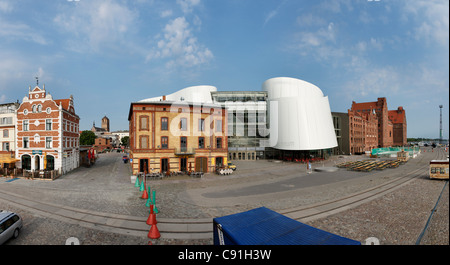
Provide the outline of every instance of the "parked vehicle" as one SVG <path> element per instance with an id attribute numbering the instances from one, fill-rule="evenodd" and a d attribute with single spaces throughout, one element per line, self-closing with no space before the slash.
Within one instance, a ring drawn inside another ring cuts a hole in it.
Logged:
<path id="1" fill-rule="evenodd" d="M 18 237 L 23 225 L 22 218 L 21 220 L 20 216 L 15 213 L 8 211 L 0 210 L 0 245 L 4 243 L 10 239 L 11 237 L 16 238 Z"/>
<path id="2" fill-rule="evenodd" d="M 429 172 L 429 177 L 432 179 L 449 179 L 449 160 L 432 160 L 430 161 Z"/>
<path id="3" fill-rule="evenodd" d="M 228 162 L 227 167 L 228 165 L 228 168 L 232 169 L 234 171 L 237 169 L 236 164 L 235 166 L 232 162 Z"/>

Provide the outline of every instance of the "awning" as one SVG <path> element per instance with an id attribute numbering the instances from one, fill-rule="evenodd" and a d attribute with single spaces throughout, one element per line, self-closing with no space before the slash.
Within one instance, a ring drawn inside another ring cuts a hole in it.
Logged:
<path id="1" fill-rule="evenodd" d="M 0 163 L 15 163 L 21 160 L 14 158 L 10 158 L 0 157 Z"/>

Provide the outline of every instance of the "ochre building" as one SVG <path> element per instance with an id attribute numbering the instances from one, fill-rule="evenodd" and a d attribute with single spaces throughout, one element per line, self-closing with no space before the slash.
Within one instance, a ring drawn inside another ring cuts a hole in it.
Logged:
<path id="1" fill-rule="evenodd" d="M 178 102 L 168 101 L 164 99 L 158 102 L 139 102 L 131 103 L 128 119 L 129 120 L 130 154 L 133 175 L 143 172 L 176 172 L 180 171 L 211 172 L 217 167 L 227 164 L 228 145 L 227 136 L 227 108 L 214 104 L 196 104 L 183 101 Z"/>

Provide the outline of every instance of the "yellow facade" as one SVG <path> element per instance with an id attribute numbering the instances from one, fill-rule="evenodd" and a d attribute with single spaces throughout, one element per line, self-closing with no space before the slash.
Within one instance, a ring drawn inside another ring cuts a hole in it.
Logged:
<path id="1" fill-rule="evenodd" d="M 226 109 L 216 105 L 205 105 L 199 106 L 186 103 L 174 105 L 169 102 L 162 101 L 150 103 L 131 103 L 129 116 L 130 134 L 130 155 L 133 174 L 141 172 L 194 171 L 211 172 L 218 166 L 226 164 L 228 146 L 226 133 L 227 129 L 227 116 Z"/>

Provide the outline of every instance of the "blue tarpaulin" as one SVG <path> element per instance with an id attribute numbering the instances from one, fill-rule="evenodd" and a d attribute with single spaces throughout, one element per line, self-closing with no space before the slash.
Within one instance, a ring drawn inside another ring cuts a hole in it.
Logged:
<path id="1" fill-rule="evenodd" d="M 302 223 L 287 217 L 269 209 L 264 207 L 260 207 L 249 211 L 216 218 L 213 219 L 214 229 L 214 244 L 217 245 L 360 245 L 360 242 L 333 234 Z"/>

